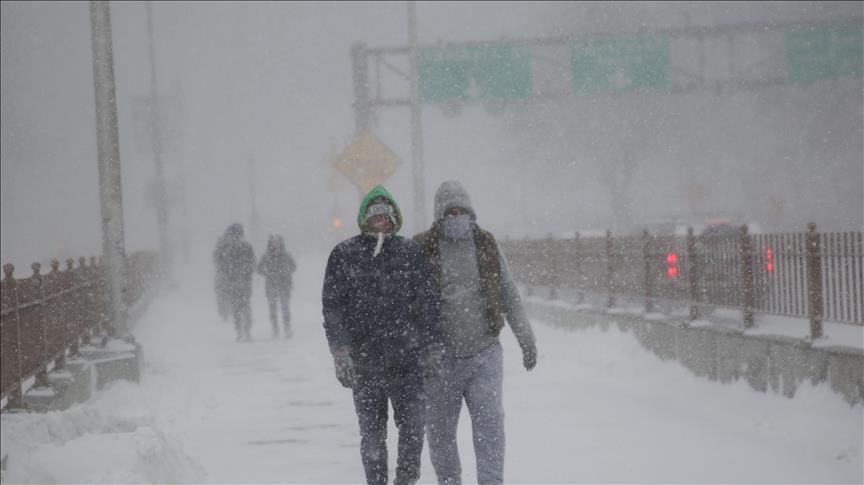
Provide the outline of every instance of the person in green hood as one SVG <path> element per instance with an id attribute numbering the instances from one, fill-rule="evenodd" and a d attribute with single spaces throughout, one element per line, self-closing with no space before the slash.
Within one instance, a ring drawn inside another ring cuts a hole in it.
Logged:
<path id="1" fill-rule="evenodd" d="M 438 324 L 438 299 L 428 266 L 417 243 L 410 239 L 396 235 L 402 225 L 401 211 L 392 196 L 383 186 L 377 185 L 362 199 L 357 218 L 360 234 L 338 244 L 331 252 L 326 269 L 322 297 L 325 334 L 333 357 L 337 380 L 345 387 L 352 389 L 361 435 L 361 456 L 367 482 L 371 484 L 386 484 L 388 480 L 386 437 L 389 401 L 394 411 L 394 420 L 399 432 L 395 484 L 414 484 L 420 477 L 420 459 L 424 438 L 424 376 L 434 374 L 442 361 L 443 345 Z"/>

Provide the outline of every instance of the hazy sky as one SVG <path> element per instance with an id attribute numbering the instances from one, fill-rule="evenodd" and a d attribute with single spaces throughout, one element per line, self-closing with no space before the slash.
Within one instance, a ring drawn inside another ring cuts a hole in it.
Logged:
<path id="1" fill-rule="evenodd" d="M 250 212 L 248 157 L 256 159 L 257 204 L 263 232 L 281 231 L 291 247 L 325 248 L 354 232 L 358 191 L 323 165 L 328 156 L 344 147 L 353 136 L 353 91 L 349 53 L 352 43 L 364 42 L 371 47 L 406 45 L 408 35 L 405 2 L 154 2 L 157 75 L 162 93 L 181 93 L 181 150 L 166 155 L 167 173 L 177 187 L 185 187 L 186 211 L 172 210 L 172 221 L 187 223 L 191 251 L 211 251 L 215 239 L 230 222 L 248 223 Z M 709 96 L 682 98 L 627 115 L 639 118 L 659 116 L 678 128 L 660 130 L 641 151 L 632 173 L 631 196 L 638 217 L 657 216 L 681 201 L 652 189 L 657 180 L 697 180 L 705 194 L 700 209 L 741 209 L 741 204 L 722 206 L 725 199 L 745 200 L 754 174 L 788 174 L 773 185 L 770 203 L 835 228 L 862 228 L 861 78 L 825 87 L 719 99 Z M 87 2 L 1 2 L 2 31 L 2 259 L 20 264 L 31 260 L 101 252 L 89 14 Z M 424 106 L 427 213 L 431 216 L 432 197 L 441 180 L 461 179 L 472 195 L 481 223 L 499 235 L 540 235 L 604 223 L 612 214 L 601 168 L 615 157 L 610 152 L 564 141 L 580 139 L 578 114 L 562 113 L 569 104 L 490 117 L 480 106 L 465 107 L 459 117 L 446 117 L 438 107 Z M 631 31 L 690 24 L 847 18 L 862 15 L 860 2 L 712 3 L 419 2 L 417 7 L 419 43 Z M 150 92 L 145 3 L 114 1 L 111 5 L 119 115 L 127 245 L 130 250 L 157 247 L 155 214 L 145 195 L 153 177 L 153 160 L 136 136 L 133 100 Z M 413 213 L 408 111 L 403 108 L 381 111 L 374 131 L 402 158 L 402 164 L 387 184 L 408 216 Z M 806 202 L 788 196 L 823 163 L 808 159 L 827 136 L 836 147 L 820 192 L 807 192 Z M 816 121 L 794 125 L 799 109 L 842 110 L 842 126 L 825 134 L 813 131 Z M 535 126 L 565 126 L 561 135 L 551 136 L 551 129 L 513 131 L 520 121 Z M 593 100 L 590 114 L 615 119 L 609 105 Z M 346 219 L 346 228 L 331 235 L 328 221 L 336 214 Z M 711 188 L 710 181 L 730 173 L 739 174 L 720 190 Z M 700 138 L 716 141 L 701 165 Z M 795 159 L 787 164 L 760 165 L 755 161 L 777 157 Z M 729 117 L 725 124 L 708 123 L 711 113 Z M 775 222 L 799 224 L 798 218 L 784 213 Z M 697 160 L 694 174 L 687 175 L 683 160 Z M 842 197 L 831 196 L 832 186 L 839 184 Z M 671 184 L 668 193 L 691 190 Z M 405 236 L 417 229 L 409 219 Z M 762 140 L 743 144 L 749 135 Z M 769 213 L 752 206 L 754 215 Z M 561 163 L 568 156 L 580 163 Z"/>

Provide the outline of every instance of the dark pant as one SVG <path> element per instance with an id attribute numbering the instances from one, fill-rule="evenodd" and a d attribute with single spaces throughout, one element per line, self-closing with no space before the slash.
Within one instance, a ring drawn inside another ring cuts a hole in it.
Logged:
<path id="1" fill-rule="evenodd" d="M 388 416 L 388 398 L 394 410 L 394 420 L 399 432 L 396 477 L 394 484 L 398 485 L 415 483 L 419 477 L 420 469 L 420 461 L 424 437 L 424 401 L 422 373 L 419 367 L 390 369 L 384 373 L 357 368 L 353 392 L 355 407 L 358 417 L 361 436 L 361 456 L 368 484 L 386 484 L 388 480 L 387 451 L 386 440 Z"/>
<path id="2" fill-rule="evenodd" d="M 274 333 L 278 333 L 278 311 L 277 304 L 281 308 L 283 324 L 286 332 L 290 329 L 290 312 L 289 308 L 290 288 L 286 285 L 272 284 L 268 282 L 265 285 L 265 293 L 268 301 L 269 309 L 269 314 Z"/>
<path id="3" fill-rule="evenodd" d="M 217 309 L 219 314 L 222 319 L 227 321 L 230 313 L 228 292 L 224 276 L 218 274 L 215 279 L 214 287 L 217 300 Z"/>
<path id="4" fill-rule="evenodd" d="M 230 305 L 233 317 L 235 327 L 238 337 L 244 336 L 248 338 L 250 336 L 251 320 L 251 308 L 250 304 L 251 294 L 251 281 L 250 284 L 241 286 L 237 285 L 230 287 L 229 291 L 230 299 Z"/>

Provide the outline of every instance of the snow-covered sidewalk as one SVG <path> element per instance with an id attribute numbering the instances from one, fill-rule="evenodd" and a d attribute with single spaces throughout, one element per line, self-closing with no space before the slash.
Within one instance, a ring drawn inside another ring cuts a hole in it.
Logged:
<path id="1" fill-rule="evenodd" d="M 294 339 L 271 340 L 262 287 L 254 289 L 253 343 L 235 343 L 232 326 L 217 318 L 209 268 L 181 273 L 195 275 L 174 292 L 161 295 L 137 325 L 136 336 L 142 344 L 145 364 L 141 385 L 117 382 L 88 402 L 67 411 L 42 415 L 3 415 L 3 431 L 11 459 L 3 483 L 38 482 L 363 483 L 359 452 L 359 436 L 350 393 L 336 382 L 321 323 L 320 296 L 325 254 L 299 258 L 292 303 Z M 723 384 L 701 380 L 674 362 L 663 362 L 640 346 L 631 335 L 598 330 L 566 331 L 535 322 L 540 361 L 534 372 L 525 372 L 513 334 L 504 330 L 507 449 L 505 479 L 519 483 L 742 483 L 862 483 L 863 407 L 850 407 L 828 389 L 804 385 L 793 399 L 753 391 L 743 382 Z M 463 409 L 459 439 L 465 482 L 476 481 L 468 415 Z M 425 448 L 421 482 L 434 482 L 434 474 Z M 393 469 L 396 431 L 391 422 L 388 442 Z"/>

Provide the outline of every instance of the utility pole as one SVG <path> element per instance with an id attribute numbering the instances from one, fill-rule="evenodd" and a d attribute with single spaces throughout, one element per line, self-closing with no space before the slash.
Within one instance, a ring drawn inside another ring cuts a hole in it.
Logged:
<path id="1" fill-rule="evenodd" d="M 91 38 L 92 43 L 99 183 L 102 224 L 103 268 L 110 305 L 110 317 L 115 335 L 123 337 L 128 335 L 127 321 L 125 265 L 126 266 L 122 197 L 121 171 L 118 140 L 118 128 L 113 61 L 113 51 L 109 1 L 90 1 Z"/>
<path id="2" fill-rule="evenodd" d="M 157 215 L 157 228 L 159 240 L 159 246 L 161 269 L 161 276 L 171 282 L 171 273 L 173 262 L 173 256 L 168 231 L 169 217 L 166 198 L 167 194 L 166 189 L 162 149 L 161 122 L 158 97 L 159 92 L 156 72 L 154 30 L 153 25 L 152 1 L 148 0 L 146 3 L 149 43 L 150 77 L 151 92 L 150 115 L 150 125 L 154 160 L 155 178 L 155 203 Z"/>
<path id="3" fill-rule="evenodd" d="M 352 68 L 355 100 L 353 105 L 355 117 L 355 135 L 358 135 L 369 128 L 370 116 L 369 93 L 368 68 L 368 59 L 366 47 L 364 43 L 354 43 L 351 48 Z"/>
<path id="4" fill-rule="evenodd" d="M 414 215 L 415 233 L 424 230 L 426 226 L 424 165 L 423 160 L 422 119 L 422 109 L 419 97 L 417 58 L 417 36 L 416 13 L 416 1 L 408 0 L 407 7 L 409 34 L 410 92 L 412 164 L 414 196 Z"/>

